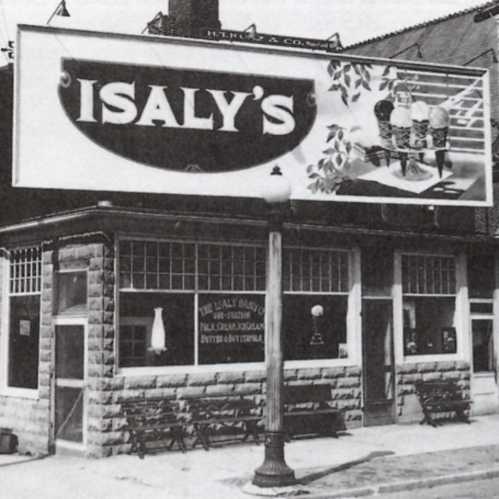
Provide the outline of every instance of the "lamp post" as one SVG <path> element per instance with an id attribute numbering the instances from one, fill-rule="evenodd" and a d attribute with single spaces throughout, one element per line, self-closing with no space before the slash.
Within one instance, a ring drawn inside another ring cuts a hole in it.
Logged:
<path id="1" fill-rule="evenodd" d="M 265 444 L 265 455 L 263 464 L 256 469 L 252 483 L 257 486 L 264 487 L 275 487 L 291 485 L 295 482 L 294 471 L 287 466 L 284 457 L 284 445 L 285 437 L 283 429 L 283 357 L 281 336 L 282 318 L 282 226 L 284 214 L 287 209 L 292 187 L 276 165 L 272 171 L 266 184 L 263 196 L 270 209 L 270 221 L 268 241 L 268 263 L 266 293 L 265 320 L 265 351 L 267 382 L 266 387 Z"/>

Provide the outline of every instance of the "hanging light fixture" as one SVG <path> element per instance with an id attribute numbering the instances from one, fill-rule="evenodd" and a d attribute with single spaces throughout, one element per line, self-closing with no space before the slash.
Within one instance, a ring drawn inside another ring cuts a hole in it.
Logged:
<path id="1" fill-rule="evenodd" d="M 51 15 L 48 19 L 46 24 L 49 25 L 52 20 L 54 16 L 66 17 L 70 17 L 70 13 L 67 9 L 65 0 L 61 0 L 58 4 L 55 9 Z"/>
<path id="2" fill-rule="evenodd" d="M 149 350 L 153 351 L 157 355 L 158 355 L 167 350 L 166 345 L 166 335 L 165 328 L 163 320 L 163 307 L 155 307 L 154 310 L 154 316 L 151 334 L 151 337 Z"/>

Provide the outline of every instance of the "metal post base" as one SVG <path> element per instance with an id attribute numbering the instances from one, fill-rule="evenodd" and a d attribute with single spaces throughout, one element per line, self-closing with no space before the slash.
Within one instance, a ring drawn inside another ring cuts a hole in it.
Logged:
<path id="1" fill-rule="evenodd" d="M 265 432 L 265 455 L 263 464 L 255 470 L 255 474 L 252 483 L 257 486 L 262 487 L 280 487 L 292 485 L 296 483 L 294 471 L 286 465 L 284 458 L 284 442 L 285 440 L 283 432 Z"/>

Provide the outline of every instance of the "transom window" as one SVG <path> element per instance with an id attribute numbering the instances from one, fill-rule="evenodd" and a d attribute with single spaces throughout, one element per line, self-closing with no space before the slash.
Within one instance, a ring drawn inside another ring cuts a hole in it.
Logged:
<path id="1" fill-rule="evenodd" d="M 455 258 L 451 256 L 411 255 L 402 255 L 402 273 L 403 293 L 414 295 L 454 295 L 456 291 L 456 279 Z"/>
<path id="2" fill-rule="evenodd" d="M 10 264 L 9 283 L 10 295 L 36 294 L 41 292 L 41 248 L 37 247 L 30 247 L 21 249 L 11 250 L 9 257 Z"/>
<path id="3" fill-rule="evenodd" d="M 120 309 L 120 367 L 164 365 L 195 365 L 252 362 L 262 362 L 264 358 L 264 338 L 266 251 L 264 245 L 253 244 L 164 241 L 122 240 L 119 245 Z M 283 312 L 285 356 L 288 360 L 344 357 L 348 356 L 346 344 L 346 320 L 349 288 L 349 256 L 347 251 L 321 249 L 285 248 L 283 252 L 284 308 Z M 163 326 L 158 326 L 165 338 L 164 347 L 154 350 L 153 346 L 158 313 Z"/>
<path id="4" fill-rule="evenodd" d="M 193 291 L 197 289 L 208 291 L 265 291 L 265 250 L 263 246 L 249 245 L 204 244 L 179 242 L 122 241 L 120 245 L 120 288 L 125 289 L 149 289 Z"/>
<path id="5" fill-rule="evenodd" d="M 12 249 L 9 253 L 9 337 L 8 362 L 8 374 L 7 378 L 8 386 L 20 388 L 34 389 L 38 388 L 39 333 L 40 319 L 41 267 L 41 247 L 36 247 Z"/>
<path id="6" fill-rule="evenodd" d="M 330 293 L 348 293 L 349 284 L 348 271 L 348 253 L 344 251 L 302 248 L 285 248 L 283 255 L 283 269 L 284 281 L 283 286 L 285 291 L 302 293 L 307 292 Z"/>

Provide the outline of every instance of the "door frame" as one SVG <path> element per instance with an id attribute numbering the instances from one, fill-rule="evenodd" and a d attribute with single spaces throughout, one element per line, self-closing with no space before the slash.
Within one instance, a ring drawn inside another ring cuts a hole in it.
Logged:
<path id="1" fill-rule="evenodd" d="M 53 335 L 51 371 L 50 375 L 51 381 L 50 414 L 50 446 L 51 453 L 56 453 L 58 448 L 79 451 L 85 451 L 87 444 L 87 417 L 88 396 L 87 392 L 88 364 L 88 322 L 87 317 L 74 317 L 56 316 L 53 320 Z M 82 415 L 82 433 L 83 437 L 81 443 L 56 438 L 55 433 L 55 419 L 56 385 L 57 381 L 56 376 L 56 346 L 57 336 L 54 330 L 59 326 L 79 326 L 83 327 L 83 378 L 82 382 L 83 398 L 82 402 L 83 406 Z"/>
<path id="2" fill-rule="evenodd" d="M 489 371 L 475 373 L 474 368 L 474 354 L 473 350 L 474 346 L 473 335 L 473 320 L 482 320 L 490 321 L 492 325 L 493 356 L 496 356 L 497 349 L 496 342 L 497 340 L 495 332 L 496 328 L 496 321 L 493 313 L 470 313 L 470 324 L 469 328 L 470 334 L 470 377 L 471 375 L 470 384 L 470 393 L 472 401 L 479 393 L 474 392 L 474 386 L 473 379 L 479 379 L 481 378 L 493 380 L 496 392 L 496 400 L 499 393 L 499 387 L 496 367 Z"/>

